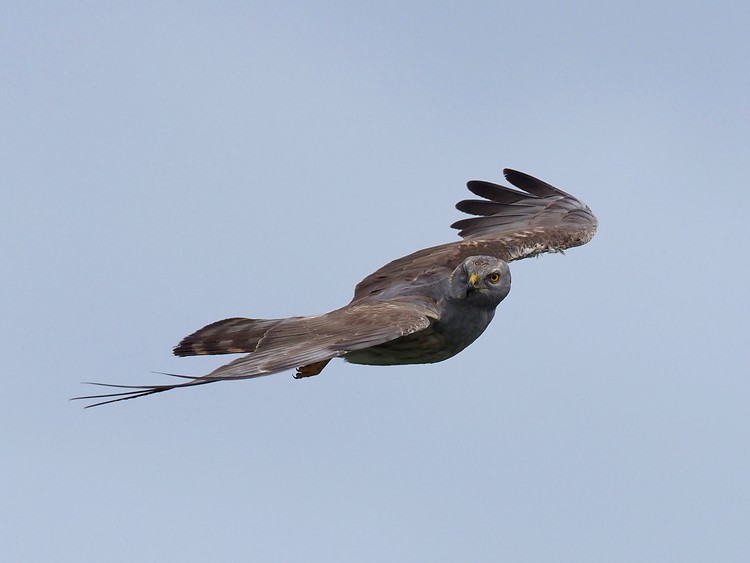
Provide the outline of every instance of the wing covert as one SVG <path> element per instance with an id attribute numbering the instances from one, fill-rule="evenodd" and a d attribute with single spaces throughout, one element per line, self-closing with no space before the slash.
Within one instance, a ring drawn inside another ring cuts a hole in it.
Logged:
<path id="1" fill-rule="evenodd" d="M 504 176 L 516 188 L 511 188 L 483 181 L 470 181 L 467 185 L 470 191 L 483 199 L 462 200 L 456 206 L 459 210 L 474 216 L 457 221 L 452 226 L 464 240 L 424 249 L 393 261 L 368 276 L 356 286 L 354 301 L 376 295 L 397 284 L 411 284 L 423 272 L 431 269 L 446 268 L 451 270 L 467 257 L 474 255 L 491 255 L 507 262 L 549 252 L 557 252 L 589 242 L 595 236 L 598 221 L 588 206 L 572 195 L 532 176 L 512 169 L 504 169 Z"/>

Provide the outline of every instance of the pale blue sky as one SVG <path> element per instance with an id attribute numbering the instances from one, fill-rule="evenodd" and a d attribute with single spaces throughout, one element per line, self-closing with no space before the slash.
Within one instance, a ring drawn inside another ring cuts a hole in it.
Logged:
<path id="1" fill-rule="evenodd" d="M 750 45 L 746 2 L 683 3 L 423 2 L 5 3 L 0 16 L 0 175 L 4 197 L 0 212 L 3 265 L 0 423 L 3 449 L 0 540 L 6 561 L 519 562 L 745 561 L 750 550 L 750 421 L 748 260 Z M 153 371 L 201 374 L 222 363 L 222 358 L 174 359 L 170 347 L 201 325 L 229 316 L 271 317 L 322 312 L 347 303 L 358 280 L 394 257 L 456 238 L 450 227 L 469 178 L 500 181 L 503 166 L 527 171 L 583 198 L 600 218 L 600 234 L 585 248 L 512 264 L 513 288 L 484 337 L 457 357 L 437 365 L 371 368 L 334 362 L 318 377 L 296 382 L 289 374 L 202 387 L 85 411 L 68 397 L 87 392 L 79 381 L 159 382 Z"/>

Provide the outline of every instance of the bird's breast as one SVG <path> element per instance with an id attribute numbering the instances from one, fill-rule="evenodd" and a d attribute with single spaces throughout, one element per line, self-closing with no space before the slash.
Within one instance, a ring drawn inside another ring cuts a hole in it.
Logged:
<path id="1" fill-rule="evenodd" d="M 370 365 L 394 365 L 435 363 L 453 357 L 477 339 L 487 327 L 495 311 L 479 311 L 474 314 L 464 314 L 457 318 L 450 315 L 432 323 L 428 328 L 373 347 L 347 353 L 343 358 L 350 363 Z"/>

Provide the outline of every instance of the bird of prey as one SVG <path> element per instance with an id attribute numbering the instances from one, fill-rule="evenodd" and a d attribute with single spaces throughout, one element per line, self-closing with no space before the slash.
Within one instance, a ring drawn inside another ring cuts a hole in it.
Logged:
<path id="1" fill-rule="evenodd" d="M 462 240 L 424 249 L 390 262 L 365 278 L 356 286 L 353 299 L 343 307 L 321 315 L 270 319 L 230 318 L 210 324 L 185 337 L 173 350 L 176 356 L 247 354 L 203 376 L 195 377 L 176 375 L 186 381 L 162 385 L 135 386 L 94 383 L 124 391 L 75 398 L 99 400 L 90 407 L 217 381 L 260 377 L 296 368 L 295 379 L 318 375 L 330 360 L 338 357 L 355 364 L 382 365 L 423 364 L 443 361 L 459 353 L 481 335 L 492 319 L 496 308 L 510 291 L 511 279 L 508 262 L 549 252 L 558 252 L 587 243 L 596 233 L 597 220 L 589 207 L 573 196 L 525 173 L 505 168 L 505 178 L 515 189 L 483 181 L 468 181 L 468 189 L 481 199 L 461 200 L 456 206 L 458 210 L 474 216 L 457 221 L 452 227 L 458 229 Z"/>

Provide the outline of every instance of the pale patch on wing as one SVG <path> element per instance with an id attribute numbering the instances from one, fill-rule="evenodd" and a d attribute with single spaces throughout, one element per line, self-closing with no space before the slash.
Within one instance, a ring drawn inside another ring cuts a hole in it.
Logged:
<path id="1" fill-rule="evenodd" d="M 465 240 L 424 249 L 390 262 L 360 282 L 355 289 L 354 301 L 381 294 L 400 284 L 407 284 L 428 268 L 446 268 L 452 270 L 466 258 L 473 255 L 490 255 L 508 262 L 545 253 L 559 253 L 566 249 L 587 243 L 594 236 L 597 226 L 596 217 L 584 203 L 568 193 L 524 173 L 506 169 L 504 173 L 508 181 L 519 189 L 510 188 L 486 182 L 472 181 L 468 183 L 469 189 L 484 200 L 463 200 L 456 205 L 458 209 L 476 216 L 458 221 L 452 225 Z"/>

